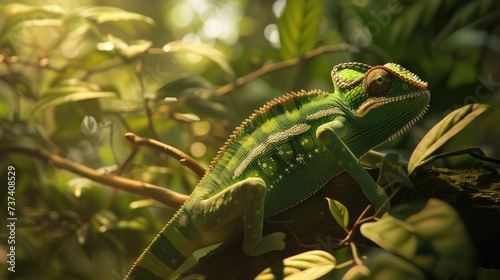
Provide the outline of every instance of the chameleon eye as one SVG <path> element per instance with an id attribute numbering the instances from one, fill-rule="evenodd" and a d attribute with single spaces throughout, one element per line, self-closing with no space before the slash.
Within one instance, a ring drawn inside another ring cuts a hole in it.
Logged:
<path id="1" fill-rule="evenodd" d="M 389 92 L 391 88 L 393 82 L 391 74 L 385 70 L 380 68 L 375 68 L 368 72 L 365 77 L 363 83 L 363 89 L 367 92 L 369 96 L 382 96 Z"/>

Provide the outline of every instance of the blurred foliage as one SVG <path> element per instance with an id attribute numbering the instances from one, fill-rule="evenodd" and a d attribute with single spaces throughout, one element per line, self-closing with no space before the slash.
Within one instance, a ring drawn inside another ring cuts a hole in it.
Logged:
<path id="1" fill-rule="evenodd" d="M 449 204 L 437 199 L 415 201 L 396 206 L 376 221 L 362 224 L 360 229 L 362 234 L 385 250 L 377 248 L 358 248 L 352 243 L 346 248 L 333 252 L 319 251 L 313 250 L 285 259 L 280 265 L 284 267 L 274 269 L 269 268 L 261 272 L 256 279 L 283 279 L 287 280 L 298 279 L 446 279 L 454 277 L 458 279 L 469 279 L 473 278 L 475 268 L 473 263 L 474 255 L 474 247 L 457 212 Z M 283 278 L 276 277 L 275 272 L 283 272 Z"/>
<path id="2" fill-rule="evenodd" d="M 131 131 L 141 136 L 155 138 L 189 153 L 206 166 L 234 128 L 255 109 L 270 100 L 288 91 L 317 88 L 331 92 L 330 70 L 336 64 L 348 61 L 360 61 L 374 66 L 391 61 L 401 64 L 428 82 L 432 97 L 430 110 L 426 117 L 404 136 L 384 145 L 382 149 L 395 149 L 407 156 L 428 128 L 452 111 L 469 103 L 487 103 L 492 108 L 482 115 L 476 125 L 457 135 L 443 150 L 478 145 L 489 155 L 498 157 L 499 120 L 500 52 L 500 2 L 493 0 L 471 1 L 458 0 L 384 1 L 294 1 L 294 5 L 285 5 L 287 1 L 190 0 L 159 1 L 60 0 L 8 1 L 0 3 L 0 147 L 19 146 L 48 150 L 103 172 L 115 172 L 131 153 L 132 148 L 123 138 L 124 132 Z M 135 258 L 175 211 L 143 197 L 119 192 L 56 168 L 48 166 L 25 155 L 9 154 L 0 158 L 1 178 L 5 182 L 7 166 L 12 165 L 16 168 L 16 214 L 17 218 L 16 274 L 6 271 L 4 233 L 0 247 L 0 278 L 21 279 L 121 279 Z M 189 193 L 199 179 L 174 160 L 143 147 L 121 175 L 167 187 L 175 191 Z M 336 45 L 346 43 L 353 47 L 296 61 L 287 68 L 267 72 L 253 80 L 245 79 L 233 90 L 222 92 L 219 88 L 266 65 L 302 56 L 320 46 Z M 465 156 L 448 160 L 447 164 L 454 167 L 470 167 L 473 163 Z M 2 199 L 2 209 L 6 209 L 6 199 Z"/>

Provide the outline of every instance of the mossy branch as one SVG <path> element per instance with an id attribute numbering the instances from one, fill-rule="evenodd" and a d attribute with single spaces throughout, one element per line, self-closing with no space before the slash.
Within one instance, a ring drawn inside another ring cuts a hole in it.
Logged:
<path id="1" fill-rule="evenodd" d="M 355 182 L 344 173 L 335 178 L 315 195 L 301 204 L 274 217 L 266 222 L 264 228 L 265 234 L 277 231 L 285 232 L 287 236 L 285 250 L 272 252 L 256 257 L 249 257 L 242 252 L 242 235 L 223 243 L 220 247 L 201 259 L 199 263 L 182 275 L 182 279 L 218 279 L 222 276 L 226 279 L 253 279 L 260 271 L 285 258 L 312 249 L 320 249 L 332 252 L 338 248 L 338 243 L 347 235 L 335 222 L 329 213 L 327 202 L 324 198 L 329 197 L 337 200 L 348 207 L 350 214 L 350 227 L 369 203 Z M 477 249 L 478 257 L 478 265 L 487 268 L 491 267 L 500 268 L 500 264 L 494 260 L 500 259 L 500 226 L 500 195 L 500 175 L 492 168 L 482 166 L 468 170 L 459 170 L 440 168 L 433 168 L 419 171 L 417 176 L 412 179 L 415 188 L 405 188 L 399 191 L 391 202 L 393 206 L 410 200 L 435 197 L 445 201 L 452 205 L 458 211 L 470 233 Z M 358 246 L 376 246 L 359 234 L 353 235 L 352 239 Z M 372 177 L 378 176 L 378 170 L 371 170 Z"/>

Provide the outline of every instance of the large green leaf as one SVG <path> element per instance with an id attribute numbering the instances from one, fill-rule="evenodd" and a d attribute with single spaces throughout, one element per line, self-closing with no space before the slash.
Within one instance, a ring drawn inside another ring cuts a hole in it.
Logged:
<path id="1" fill-rule="evenodd" d="M 370 279 L 378 280 L 395 279 L 415 280 L 426 279 L 425 274 L 419 269 L 416 266 L 401 258 L 390 254 L 383 254 L 376 257 L 370 267 Z"/>
<path id="2" fill-rule="evenodd" d="M 317 279 L 321 279 L 334 270 L 336 266 L 336 259 L 330 254 L 321 250 L 313 250 L 296 255 L 285 259 L 282 264 L 283 268 L 282 269 L 283 275 L 285 280 Z M 260 273 L 254 280 L 276 279 L 272 269 L 268 268 Z"/>
<path id="3" fill-rule="evenodd" d="M 36 19 L 24 20 L 19 22 L 15 24 L 10 28 L 8 32 L 6 32 L 2 35 L 0 43 L 3 43 L 3 40 L 6 39 L 10 40 L 19 38 L 15 36 L 21 36 L 22 32 L 27 32 L 27 30 L 32 30 L 35 28 L 40 28 L 55 27 L 59 28 L 63 25 L 63 20 L 59 19 L 45 18 L 47 19 Z M 10 33 L 13 36 L 9 36 Z M 25 37 L 22 38 L 25 39 Z"/>
<path id="4" fill-rule="evenodd" d="M 212 46 L 200 43 L 194 43 L 178 41 L 172 41 L 167 44 L 163 47 L 163 51 L 167 53 L 182 52 L 200 55 L 211 60 L 217 64 L 231 79 L 235 79 L 235 74 L 228 61 L 224 54 Z"/>
<path id="5" fill-rule="evenodd" d="M 10 3 L 5 6 L 3 10 L 4 10 L 4 15 L 6 19 L 10 18 L 14 16 L 22 16 L 28 19 L 31 15 L 31 18 L 36 15 L 43 14 L 47 16 L 50 15 L 56 16 L 57 15 L 61 16 L 65 14 L 64 9 L 57 5 L 47 5 L 35 6 L 27 5 L 20 3 Z"/>
<path id="6" fill-rule="evenodd" d="M 320 0 L 297 0 L 293 1 L 287 1 L 284 11 L 278 22 L 279 33 L 281 46 L 281 53 L 284 59 L 299 57 L 308 51 L 314 48 L 317 42 L 322 7 Z"/>
<path id="7" fill-rule="evenodd" d="M 408 165 L 408 172 L 410 175 L 418 165 L 420 163 L 426 159 L 435 151 L 469 124 L 473 120 L 487 109 L 489 107 L 484 104 L 469 104 L 454 111 L 449 114 L 437 124 L 424 136 L 411 155 Z"/>
<path id="8" fill-rule="evenodd" d="M 37 104 L 33 113 L 44 110 L 49 107 L 77 101 L 90 99 L 97 98 L 107 98 L 116 97 L 116 93 L 112 92 L 101 92 L 83 91 L 71 93 L 67 95 L 61 96 L 57 95 L 55 96 L 51 95 L 47 95 L 40 99 Z"/>
<path id="9" fill-rule="evenodd" d="M 3 15 L 5 21 L 0 35 L 3 39 L 8 33 L 7 31 L 12 27 L 22 22 L 27 21 L 35 22 L 39 24 L 43 24 L 45 19 L 55 19 L 60 18 L 66 14 L 66 12 L 60 6 L 56 5 L 45 5 L 35 6 L 27 5 L 19 3 L 11 3 L 6 5 L 3 9 Z"/>
<path id="10" fill-rule="evenodd" d="M 46 92 L 42 96 L 37 102 L 33 112 L 33 114 L 52 106 L 55 106 L 71 102 L 96 98 L 104 98 L 117 97 L 115 92 L 102 91 L 97 84 L 81 81 L 74 79 L 69 79 L 58 82 Z"/>
<path id="11" fill-rule="evenodd" d="M 466 229 L 455 210 L 449 204 L 437 199 L 430 199 L 423 202 L 406 203 L 393 209 L 376 222 L 363 224 L 360 229 L 363 235 L 385 249 L 404 258 L 440 280 L 456 275 L 461 279 L 470 279 L 474 272 L 474 248 Z"/>

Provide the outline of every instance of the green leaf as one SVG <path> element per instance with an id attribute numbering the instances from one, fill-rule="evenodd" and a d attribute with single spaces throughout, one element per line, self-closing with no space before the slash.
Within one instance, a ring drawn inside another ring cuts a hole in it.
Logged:
<path id="1" fill-rule="evenodd" d="M 133 42 L 129 45 L 119 38 L 113 36 L 108 34 L 108 42 L 112 44 L 113 48 L 123 57 L 125 57 L 129 59 L 137 57 L 145 53 L 152 45 L 152 41 L 141 40 Z"/>
<path id="2" fill-rule="evenodd" d="M 120 221 L 113 225 L 112 229 L 120 229 L 133 230 L 142 231 L 146 230 L 147 226 L 147 224 L 145 220 L 138 218 L 136 220 L 126 221 Z"/>
<path id="3" fill-rule="evenodd" d="M 411 174 L 418 165 L 449 140 L 464 128 L 478 116 L 488 108 L 488 105 L 482 104 L 470 104 L 453 111 L 437 124 L 424 136 L 411 155 L 408 165 L 408 173 Z"/>
<path id="4" fill-rule="evenodd" d="M 35 6 L 27 5 L 19 3 L 9 3 L 4 8 L 4 15 L 6 19 L 13 16 L 22 16 L 26 18 L 37 14 L 52 15 L 58 15 L 60 16 L 65 14 L 64 9 L 57 5 L 47 5 Z"/>
<path id="5" fill-rule="evenodd" d="M 206 79 L 198 75 L 188 74 L 190 75 L 181 75 L 167 82 L 163 85 L 157 90 L 156 99 L 157 102 L 162 101 L 167 97 L 181 97 L 186 95 L 190 95 L 195 93 L 202 92 L 206 93 L 209 95 L 213 95 L 213 89 L 211 83 Z"/>
<path id="6" fill-rule="evenodd" d="M 37 28 L 56 27 L 58 28 L 62 26 L 63 20 L 59 19 L 53 19 L 50 18 L 46 19 L 41 19 L 25 20 L 18 23 L 14 25 L 10 28 L 9 33 L 16 34 L 20 32 L 26 32 L 27 29 Z M 2 38 L 6 38 L 9 39 L 9 36 L 3 36 L 2 34 Z M 15 35 L 13 38 L 16 39 Z"/>
<path id="7" fill-rule="evenodd" d="M 4 6 L 3 13 L 5 21 L 2 32 L 0 32 L 2 39 L 8 33 L 7 30 L 21 22 L 28 21 L 32 22 L 41 23 L 48 19 L 55 19 L 60 18 L 66 14 L 63 8 L 57 5 L 48 5 L 32 6 L 19 3 L 11 3 Z"/>
<path id="8" fill-rule="evenodd" d="M 443 279 L 456 275 L 460 278 L 468 279 L 474 274 L 474 248 L 466 229 L 455 210 L 449 204 L 437 199 L 429 199 L 422 208 L 422 202 L 406 203 L 393 209 L 376 222 L 363 224 L 360 229 L 361 233 L 381 247 L 406 259 L 431 274 L 436 278 Z M 406 217 L 402 220 L 395 217 Z"/>
<path id="9" fill-rule="evenodd" d="M 415 280 L 426 279 L 425 274 L 419 269 L 414 265 L 403 259 L 394 255 L 388 254 L 383 254 L 376 257 L 370 267 L 370 279 L 378 280 L 395 279 Z"/>
<path id="10" fill-rule="evenodd" d="M 371 223 L 366 223 L 361 226 L 361 233 L 366 237 L 374 242 L 381 247 L 391 252 L 395 252 L 404 257 L 409 258 L 417 253 L 419 242 L 426 242 L 421 240 L 420 240 L 412 225 L 386 214 L 379 221 Z"/>
<path id="11" fill-rule="evenodd" d="M 345 230 L 347 231 L 347 227 L 349 222 L 349 214 L 348 210 L 343 204 L 338 201 L 328 198 L 325 199 L 328 201 L 329 209 L 331 214 L 334 218 L 337 223 Z"/>
<path id="12" fill-rule="evenodd" d="M 226 108 L 222 103 L 218 101 L 218 97 L 214 95 L 213 87 L 209 81 L 198 75 L 182 75 L 169 81 L 158 89 L 156 96 L 156 104 L 165 104 L 165 98 L 169 98 L 169 102 L 175 100 L 176 103 L 181 103 L 186 105 L 198 115 L 203 116 L 221 119 L 227 117 L 228 112 Z"/>
<path id="13" fill-rule="evenodd" d="M 320 0 L 297 0 L 293 1 L 287 1 L 284 11 L 278 22 L 279 33 L 281 46 L 281 53 L 284 59 L 287 59 L 299 57 L 316 46 L 320 23 L 322 6 Z"/>
<path id="14" fill-rule="evenodd" d="M 215 48 L 211 46 L 205 44 L 199 43 L 193 43 L 178 41 L 172 41 L 167 44 L 163 47 L 163 51 L 167 53 L 183 52 L 200 55 L 211 60 L 217 64 L 230 78 L 232 80 L 236 77 L 233 70 L 229 64 L 224 54 Z"/>
<path id="15" fill-rule="evenodd" d="M 458 30 L 459 32 L 462 27 L 466 28 L 479 19 L 483 18 L 487 11 L 494 10 L 497 3 L 499 3 L 494 0 L 488 0 L 484 1 L 474 1 L 467 4 L 459 6 L 454 9 L 454 13 L 449 16 L 445 27 L 441 29 L 441 30 L 435 39 L 436 43 L 438 44 L 449 36 L 454 32 Z M 453 47 L 451 43 L 449 46 L 455 48 L 460 45 L 455 42 Z M 471 42 L 470 38 L 468 41 Z"/>
<path id="16" fill-rule="evenodd" d="M 141 14 L 129 12 L 119 8 L 103 6 L 95 7 L 86 8 L 77 12 L 78 16 L 94 21 L 100 24 L 108 22 L 125 21 L 133 21 L 131 20 L 141 21 L 149 24 L 154 26 L 154 20 L 148 17 Z"/>
<path id="17" fill-rule="evenodd" d="M 140 200 L 137 200 L 130 203 L 129 207 L 132 209 L 144 208 L 154 206 L 156 202 L 155 200 L 151 199 L 144 199 Z"/>
<path id="18" fill-rule="evenodd" d="M 74 79 L 62 80 L 44 93 L 42 97 L 38 100 L 32 114 L 34 114 L 49 107 L 77 101 L 98 98 L 104 98 L 117 97 L 116 92 L 111 92 L 101 91 L 99 86 L 96 84 L 80 81 Z"/>
<path id="19" fill-rule="evenodd" d="M 322 279 L 329 273 L 333 271 L 336 266 L 336 259 L 330 254 L 321 250 L 313 250 L 296 255 L 285 259 L 282 264 L 283 268 L 284 280 L 318 279 Z M 271 279 L 275 279 L 272 268 L 268 268 L 260 273 L 255 279 L 258 280 Z"/>
<path id="20" fill-rule="evenodd" d="M 200 121 L 200 119 L 197 115 L 190 113 L 181 114 L 179 113 L 174 113 L 172 116 L 173 119 L 187 123 L 190 123 Z"/>

